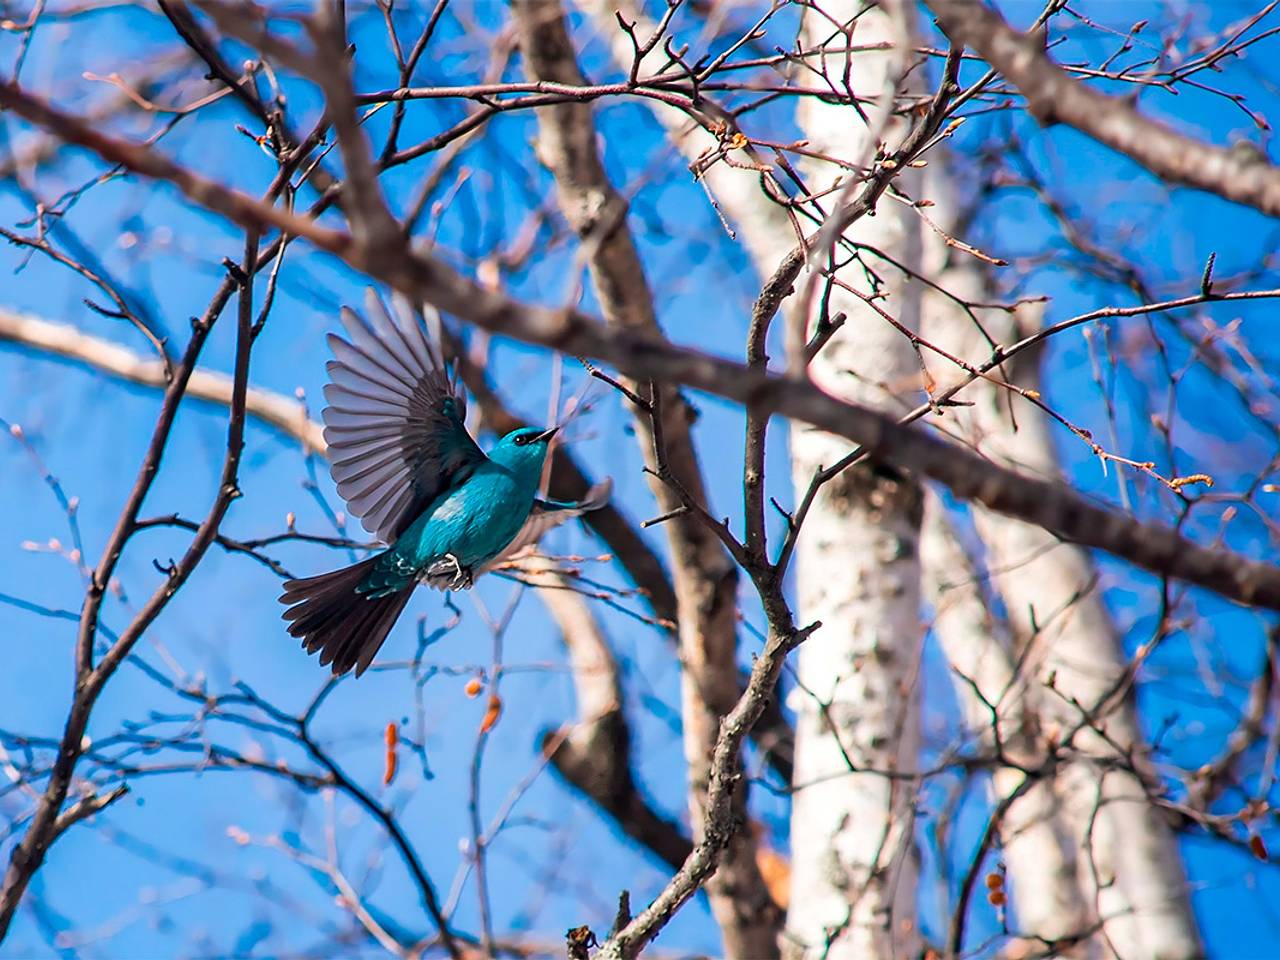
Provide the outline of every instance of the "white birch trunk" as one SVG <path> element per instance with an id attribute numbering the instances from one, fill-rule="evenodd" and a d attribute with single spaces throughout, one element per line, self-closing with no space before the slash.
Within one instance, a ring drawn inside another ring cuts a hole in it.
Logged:
<path id="1" fill-rule="evenodd" d="M 1098 711 L 1104 737 L 1086 727 L 1073 737 L 1072 749 L 1086 758 L 1070 764 L 1059 774 L 1056 791 L 1063 803 L 1063 822 L 1075 860 L 1076 882 L 1090 922 L 1104 924 L 1089 953 L 1158 960 L 1183 960 L 1203 956 L 1176 839 L 1159 812 L 1147 801 L 1140 778 L 1121 771 L 1104 774 L 1098 763 L 1131 752 L 1141 771 L 1146 768 L 1145 745 L 1131 697 L 1102 702 L 1125 670 L 1126 659 L 1096 584 L 1096 572 L 1085 550 L 1061 542 L 1043 529 L 977 509 L 974 520 L 987 551 L 994 587 L 1003 600 L 1018 641 L 1030 647 L 1024 664 L 1043 734 L 1061 741 L 1082 725 L 1081 708 Z M 951 428 L 997 463 L 1050 479 L 1060 477 L 1049 418 L 1028 402 L 1013 396 L 1016 431 L 1009 413 L 1010 394 L 981 379 L 960 395 L 975 406 L 955 408 Z M 1062 865 L 1039 870 L 1033 860 L 1026 868 L 1010 869 L 1020 927 L 1027 934 L 1051 937 L 1062 931 L 1057 913 L 1044 908 L 1064 895 L 1055 883 Z M 990 346 L 969 317 L 941 295 L 927 294 L 928 340 L 975 363 L 990 355 Z M 981 266 L 966 255 L 930 239 L 930 272 L 950 293 L 973 303 L 990 299 Z M 1023 333 L 1018 326 L 1038 323 L 1040 310 L 1020 310 L 1014 317 L 1002 311 L 980 311 L 983 327 L 997 342 L 1010 343 Z M 950 185 L 936 160 L 932 166 L 929 196 L 942 223 L 953 208 Z M 1039 390 L 1038 356 L 1007 365 L 1001 373 L 1026 389 Z M 944 361 L 934 367 L 942 387 L 963 373 Z"/>
<path id="2" fill-rule="evenodd" d="M 862 468 L 832 481 L 813 504 L 795 555 L 801 620 L 821 619 L 825 626 L 800 649 L 798 668 L 802 691 L 792 701 L 797 713 L 797 754 L 791 837 L 792 867 L 786 950 L 793 955 L 872 958 L 918 954 L 920 941 L 916 925 L 916 863 L 909 816 L 916 785 L 874 773 L 852 773 L 848 763 L 883 771 L 914 768 L 918 745 L 916 682 L 921 638 L 917 544 L 921 508 L 919 488 Z M 919 367 L 907 341 L 858 299 L 837 289 L 831 299 L 830 312 L 844 311 L 850 319 L 815 360 L 810 374 L 830 392 L 883 407 L 903 409 L 898 397 L 919 390 Z M 761 193 L 758 174 L 722 163 L 707 170 L 703 183 L 740 234 L 763 278 L 769 276 L 799 240 L 788 214 Z M 796 119 L 814 149 L 844 159 L 870 158 L 868 129 L 855 110 L 805 100 Z M 919 264 L 920 224 L 899 205 L 885 200 L 875 218 L 864 218 L 847 234 L 909 264 Z M 847 441 L 797 425 L 792 435 L 793 477 L 800 498 L 818 467 L 834 463 L 851 448 Z M 880 7 L 864 13 L 861 0 L 842 0 L 822 5 L 835 21 L 856 20 L 859 46 L 902 38 L 908 6 L 893 4 L 903 18 L 895 25 Z M 902 53 L 857 53 L 853 65 L 853 84 L 860 95 L 878 99 Z M 910 328 L 919 320 L 919 297 L 896 269 L 875 263 L 890 295 L 882 306 Z M 716 141 L 678 112 L 655 104 L 654 110 L 686 157 L 693 160 Z M 578 0 L 594 17 L 620 64 L 629 65 L 632 49 L 613 23 L 614 2 Z M 802 41 L 807 46 L 825 42 L 836 52 L 846 41 L 830 21 L 809 12 Z M 844 170 L 821 163 L 807 165 L 810 189 L 827 188 Z M 846 54 L 831 52 L 825 67 L 840 85 Z M 623 11 L 643 37 L 653 28 L 630 5 Z M 857 266 L 842 270 L 842 279 L 866 291 L 867 282 Z M 891 141 L 903 131 L 894 125 L 880 132 Z"/>
<path id="3" fill-rule="evenodd" d="M 1004 852 L 1020 931 L 1050 937 L 1080 931 L 1098 912 L 1097 893 L 1086 858 L 1078 855 L 1085 835 L 1078 814 L 1067 820 L 1056 786 L 1033 790 L 1010 811 L 1012 831 L 1006 831 Z M 1200 953 L 1174 840 L 1160 823 L 1129 803 L 1127 816 L 1137 822 L 1139 842 L 1117 855 L 1126 861 L 1138 856 L 1137 879 L 1128 866 L 1107 897 L 1113 900 L 1124 884 L 1134 888 L 1142 909 L 1128 917 L 1110 921 L 1108 933 L 1123 957 L 1190 957 Z M 1025 630 L 1033 608 L 1042 616 L 1063 605 L 1093 579 L 1086 556 L 1074 548 L 1060 547 L 1041 557 L 1035 566 L 1018 565 L 1050 539 L 1045 533 L 996 517 L 983 517 L 981 528 L 995 568 L 1011 572 L 997 578 L 997 589 L 1014 614 L 1014 625 Z M 785 211 L 762 195 L 756 174 L 719 163 L 706 172 L 704 182 L 747 246 L 761 276 L 769 276 L 797 240 Z M 1030 410 L 1018 419 L 1024 428 L 1013 434 L 992 389 L 980 382 L 967 388 L 966 396 L 986 390 L 986 403 L 972 413 L 956 407 L 957 418 L 966 423 L 980 417 L 983 434 L 1000 436 L 1010 459 L 1055 471 L 1053 450 L 1042 424 L 1029 430 Z M 793 882 L 791 929 L 811 929 L 821 908 L 807 909 L 807 898 L 831 887 L 831 875 L 809 867 L 828 855 L 826 846 L 811 850 L 803 821 L 796 817 L 791 848 L 804 877 Z M 1054 627 L 1074 633 L 1089 662 L 1102 646 L 1109 652 L 1094 662 L 1119 664 L 1119 651 L 1107 616 L 1092 594 Z M 931 324 L 925 335 L 973 360 L 986 356 L 972 323 L 950 300 L 926 294 Z M 613 22 L 613 11 L 621 6 L 645 37 L 652 28 L 631 4 L 607 0 L 579 0 L 579 5 L 591 13 L 621 65 L 630 65 L 631 46 Z M 946 250 L 929 231 L 930 275 L 961 296 L 985 299 L 980 272 L 970 263 L 943 272 Z M 857 535 L 836 532 L 811 554 L 821 582 L 846 568 L 848 557 L 868 556 L 868 543 Z M 677 111 L 651 103 L 678 148 L 692 161 L 715 141 Z M 821 603 L 828 633 L 852 633 L 856 625 L 828 591 L 821 598 L 804 592 L 818 587 L 802 571 L 800 578 L 802 614 L 812 616 Z M 954 210 L 949 179 L 941 150 L 930 153 L 928 196 L 936 202 L 935 217 L 945 224 Z M 797 435 L 792 444 L 797 456 L 830 461 L 816 437 Z M 945 630 L 987 650 L 995 640 L 974 623 Z M 897 577 L 895 568 L 914 564 L 890 561 L 889 584 L 868 584 L 867 594 L 881 588 L 916 593 L 907 576 Z M 858 55 L 854 76 L 860 92 L 875 91 L 867 56 Z M 996 312 L 982 317 L 996 339 L 1008 339 L 1012 319 Z M 828 530 L 846 523 L 843 513 L 826 510 L 810 520 L 813 529 Z M 1013 777 L 999 774 L 993 785 L 996 797 L 1005 797 L 1018 785 Z M 875 28 L 872 13 L 859 19 L 858 43 L 869 42 Z M 907 370 L 902 354 L 890 354 L 881 370 Z M 853 330 L 872 329 L 861 310 L 850 313 Z M 820 135 L 821 116 L 811 116 L 804 133 Z M 1137 733 L 1131 706 L 1124 707 L 1124 726 Z M 1074 684 L 1081 671 L 1070 667 L 1058 677 Z M 963 666 L 964 644 L 946 644 Z M 1097 939 L 1079 951 L 1083 956 L 1102 951 Z M 1048 674 L 1042 665 L 1038 677 L 1031 677 L 1028 697 L 1036 693 L 1034 683 Z M 804 725 L 797 733 L 802 744 L 813 739 Z M 1057 663 L 1067 658 L 1066 646 L 1053 655 Z M 841 130 L 844 117 L 825 118 Z M 1093 847 L 1097 850 L 1103 835 L 1095 830 Z M 1023 710 L 1037 710 L 1037 703 L 1026 702 Z M 902 309 L 891 303 L 888 308 L 901 315 Z M 845 1 L 843 9 L 862 5 Z M 1105 883 L 1112 870 L 1101 871 Z M 1108 810 L 1126 816 L 1112 804 Z"/>
<path id="4" fill-rule="evenodd" d="M 999 766 L 990 774 L 993 810 L 1010 803 L 1001 823 L 1001 856 L 1014 897 L 1015 931 L 1052 942 L 1089 928 L 1092 914 L 1077 883 L 1077 839 L 1065 821 L 1057 784 L 1049 778 L 1024 788 L 1025 769 L 1038 767 L 1046 757 L 1026 673 L 1019 670 L 1008 637 L 1002 636 L 977 585 L 977 573 L 955 536 L 944 504 L 934 495 L 927 497 L 921 544 L 924 594 L 934 609 L 932 630 L 952 670 L 956 696 L 964 714 L 965 726 L 971 740 L 991 752 L 998 744 L 1013 766 Z"/>
<path id="5" fill-rule="evenodd" d="M 797 715 L 795 786 L 791 819 L 792 883 L 786 934 L 795 955 L 833 959 L 914 956 L 921 949 L 916 919 L 917 869 L 911 814 L 917 784 L 882 772 L 914 769 L 918 750 L 918 674 L 921 639 L 918 540 L 922 504 L 919 486 L 864 465 L 845 471 L 822 488 L 808 514 L 797 545 L 795 578 L 800 619 L 825 624 L 798 652 L 798 685 L 789 702 Z M 808 368 L 813 380 L 833 395 L 900 412 L 920 388 L 919 364 L 907 340 L 853 294 L 834 287 L 829 309 L 849 317 Z M 860 47 L 890 42 L 892 50 L 854 53 L 850 78 L 856 94 L 876 102 L 902 73 L 908 6 L 895 4 L 870 8 L 858 0 L 822 4 L 828 18 L 806 10 L 799 43 L 806 49 L 828 46 L 824 69 L 831 82 L 842 85 L 849 39 L 834 26 L 856 20 L 853 43 Z M 855 162 L 869 161 L 877 145 L 869 141 L 885 118 L 870 111 L 870 126 L 852 109 L 806 97 L 797 108 L 797 121 L 812 150 Z M 920 267 L 920 223 L 906 208 L 887 200 L 846 232 L 848 239 L 872 246 L 911 268 Z M 837 461 L 851 449 L 847 441 L 796 423 L 791 434 L 792 468 L 797 500 L 803 497 L 816 471 Z M 883 280 L 883 308 L 910 329 L 918 327 L 919 291 L 896 269 L 868 255 L 868 264 Z M 809 190 L 821 192 L 847 171 L 818 161 L 803 165 Z M 867 293 L 873 292 L 861 266 L 855 263 L 841 270 L 841 279 Z M 906 132 L 896 121 L 878 130 L 892 144 Z"/>

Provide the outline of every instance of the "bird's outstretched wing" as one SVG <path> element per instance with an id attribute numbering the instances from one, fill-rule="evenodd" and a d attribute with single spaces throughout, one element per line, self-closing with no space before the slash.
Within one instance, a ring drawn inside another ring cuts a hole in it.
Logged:
<path id="1" fill-rule="evenodd" d="M 340 314 L 350 340 L 331 334 L 328 339 L 335 356 L 327 365 L 330 381 L 325 387 L 324 435 L 329 447 L 330 473 L 351 514 L 359 518 L 366 531 L 390 544 L 441 493 L 468 477 L 486 458 L 465 428 L 465 396 L 449 379 L 439 346 L 439 315 L 429 313 L 425 324 L 405 301 L 397 300 L 394 318 L 372 289 L 366 296 L 367 319 L 345 306 Z"/>

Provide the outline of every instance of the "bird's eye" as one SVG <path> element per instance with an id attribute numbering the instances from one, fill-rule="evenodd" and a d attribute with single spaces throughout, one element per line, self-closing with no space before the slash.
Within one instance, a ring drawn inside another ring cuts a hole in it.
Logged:
<path id="1" fill-rule="evenodd" d="M 528 438 L 524 435 L 519 435 L 512 439 L 515 445 L 523 446 L 528 442 Z"/>

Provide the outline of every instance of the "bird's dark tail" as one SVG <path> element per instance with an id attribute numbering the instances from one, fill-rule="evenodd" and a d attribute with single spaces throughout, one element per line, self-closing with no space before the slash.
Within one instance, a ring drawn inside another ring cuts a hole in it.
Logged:
<path id="1" fill-rule="evenodd" d="M 398 592 L 374 598 L 355 592 L 377 557 L 372 557 L 354 565 L 314 577 L 286 581 L 280 601 L 288 606 L 282 617 L 291 623 L 287 631 L 293 636 L 300 637 L 308 653 L 320 652 L 320 665 L 332 665 L 334 675 L 340 675 L 354 668 L 357 678 L 366 670 L 408 601 L 413 589 L 413 584 Z"/>

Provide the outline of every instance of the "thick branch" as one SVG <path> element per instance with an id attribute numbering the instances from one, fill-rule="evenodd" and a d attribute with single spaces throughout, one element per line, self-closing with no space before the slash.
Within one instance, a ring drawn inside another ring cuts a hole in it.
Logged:
<path id="1" fill-rule="evenodd" d="M 1046 54 L 1042 36 L 1017 32 L 994 10 L 975 0 L 925 0 L 944 32 L 956 42 L 969 45 L 1022 92 L 1033 115 L 1043 124 L 1064 123 L 1129 157 L 1163 180 L 1204 190 L 1275 216 L 1280 215 L 1280 169 L 1253 153 L 1235 151 L 1202 142 L 1140 113 L 1130 100 L 1109 96 L 1073 79 Z"/>
<path id="2" fill-rule="evenodd" d="M 598 956 L 603 960 L 637 957 L 684 903 L 688 901 L 716 870 L 722 851 L 738 830 L 732 819 L 733 800 L 740 771 L 738 756 L 744 737 L 760 717 L 773 693 L 786 656 L 820 625 L 815 624 L 788 636 L 771 636 L 753 667 L 747 689 L 721 723 L 709 769 L 711 774 L 706 797 L 706 825 L 704 834 L 680 869 L 656 899 L 644 911 L 604 944 Z"/>
<path id="3" fill-rule="evenodd" d="M 704 519 L 706 501 L 705 484 L 690 430 L 691 412 L 676 386 L 665 379 L 646 384 L 633 378 L 624 384 L 632 396 L 649 396 L 649 406 L 633 406 L 637 435 L 660 510 L 673 517 L 664 526 L 671 547 L 682 670 L 682 709 L 685 756 L 689 766 L 689 805 L 694 838 L 700 840 L 709 828 L 706 793 L 720 722 L 739 695 L 736 664 L 736 566 Z M 655 316 L 653 295 L 627 221 L 627 203 L 606 173 L 597 144 L 597 130 L 589 103 L 569 102 L 537 108 L 538 128 L 537 154 L 555 178 L 559 207 L 581 241 L 582 253 L 608 328 L 655 341 L 663 337 Z M 738 829 L 724 840 L 718 870 L 706 888 L 728 955 L 760 957 L 776 955 L 781 918 L 759 872 L 752 836 Z M 511 11 L 529 79 L 581 86 L 584 82 L 560 3 L 555 0 L 515 0 Z M 745 820 L 746 784 L 739 784 L 734 792 L 732 823 Z M 697 509 L 675 513 L 687 496 Z"/>
<path id="4" fill-rule="evenodd" d="M 166 386 L 165 369 L 160 361 L 147 359 L 109 340 L 86 334 L 71 325 L 52 322 L 0 307 L 0 340 L 31 348 L 88 366 L 128 382 L 162 389 Z M 305 405 L 285 395 L 250 386 L 246 396 L 246 409 L 249 416 L 299 440 L 310 449 L 323 453 L 326 447 L 321 424 L 309 419 Z M 232 400 L 233 381 L 223 373 L 198 368 L 191 375 L 187 385 L 186 397 L 228 407 Z"/>
<path id="5" fill-rule="evenodd" d="M 170 160 L 144 144 L 119 139 L 100 132 L 92 125 L 56 109 L 40 99 L 28 94 L 14 83 L 0 83 L 0 105 L 68 142 L 87 148 L 112 164 L 119 164 L 130 171 L 175 185 L 194 202 L 242 226 L 260 230 L 275 228 L 287 233 L 305 237 L 319 248 L 339 255 L 351 245 L 351 238 L 344 232 L 323 227 L 308 218 L 227 188 Z"/>
<path id="6" fill-rule="evenodd" d="M 949 488 L 956 496 L 1047 529 L 1069 541 L 1101 549 L 1146 570 L 1200 586 L 1242 603 L 1280 610 L 1280 567 L 1251 560 L 1226 548 L 1203 548 L 1166 526 L 1144 523 L 1110 508 L 1092 503 L 1062 484 L 1022 476 L 875 411 L 836 400 L 804 381 L 752 371 L 742 364 L 621 330 L 606 330 L 585 313 L 524 304 L 465 277 L 432 256 L 402 248 L 376 256 L 342 233 L 274 208 L 157 157 L 149 148 L 100 134 L 81 121 L 48 106 L 10 83 L 0 85 L 0 103 L 23 117 L 136 172 L 175 183 L 196 202 L 243 225 L 270 224 L 302 237 L 391 287 L 492 332 L 567 353 L 600 359 L 637 378 L 675 382 L 799 420 L 862 443 L 870 456 L 916 472 Z"/>

